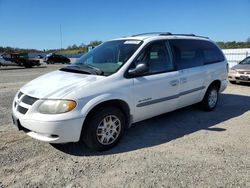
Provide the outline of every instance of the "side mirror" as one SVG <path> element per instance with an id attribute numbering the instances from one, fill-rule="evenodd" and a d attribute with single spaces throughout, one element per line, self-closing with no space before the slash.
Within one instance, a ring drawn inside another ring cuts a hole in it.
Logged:
<path id="1" fill-rule="evenodd" d="M 137 64 L 137 65 L 134 69 L 130 69 L 128 72 L 128 74 L 133 76 L 137 75 L 141 75 L 147 73 L 149 70 L 148 66 L 144 63 L 141 63 Z"/>

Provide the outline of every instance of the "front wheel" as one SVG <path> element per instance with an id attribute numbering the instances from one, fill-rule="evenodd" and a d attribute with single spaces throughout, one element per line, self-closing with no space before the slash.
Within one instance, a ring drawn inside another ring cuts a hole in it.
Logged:
<path id="1" fill-rule="evenodd" d="M 81 138 L 88 147 L 93 150 L 102 151 L 110 149 L 118 143 L 124 133 L 125 127 L 125 117 L 123 113 L 119 108 L 113 107 L 102 107 L 97 110 L 98 111 L 93 112 L 87 120 L 86 124 L 83 129 L 82 132 L 82 138 Z"/>
<path id="2" fill-rule="evenodd" d="M 211 86 L 207 89 L 207 90 L 205 95 L 201 103 L 201 107 L 206 111 L 212 111 L 216 106 L 218 101 L 219 91 L 218 92 L 219 88 L 215 85 Z"/>

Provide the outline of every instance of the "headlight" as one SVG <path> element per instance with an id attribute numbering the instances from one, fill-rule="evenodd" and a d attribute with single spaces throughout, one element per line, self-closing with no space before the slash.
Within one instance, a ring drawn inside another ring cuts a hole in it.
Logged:
<path id="1" fill-rule="evenodd" d="M 229 72 L 235 74 L 238 72 L 234 69 L 229 69 Z"/>
<path id="2" fill-rule="evenodd" d="M 76 102 L 71 100 L 44 100 L 46 101 L 42 102 L 38 108 L 38 110 L 40 113 L 47 114 L 56 114 L 65 113 L 73 110 L 76 106 Z"/>

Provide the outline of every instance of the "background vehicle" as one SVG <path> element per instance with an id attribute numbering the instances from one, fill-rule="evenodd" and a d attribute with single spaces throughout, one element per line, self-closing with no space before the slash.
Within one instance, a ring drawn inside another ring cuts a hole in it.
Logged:
<path id="1" fill-rule="evenodd" d="M 43 56 L 41 55 L 37 55 L 37 57 L 35 58 L 39 59 L 43 59 Z"/>
<path id="2" fill-rule="evenodd" d="M 243 82 L 249 82 L 250 84 L 250 56 L 248 57 L 243 60 L 237 65 L 233 66 L 229 71 L 228 77 L 230 82 L 232 83 Z"/>
<path id="3" fill-rule="evenodd" d="M 18 65 L 14 62 L 13 62 L 6 60 L 1 54 L 0 59 L 0 66 L 16 66 Z"/>
<path id="4" fill-rule="evenodd" d="M 70 63 L 70 59 L 62 55 L 54 54 L 50 54 L 46 56 L 44 60 L 44 62 L 46 62 L 48 64 L 60 63 L 64 64 L 68 64 Z"/>
<path id="5" fill-rule="evenodd" d="M 39 66 L 41 65 L 39 60 L 33 59 L 29 59 L 28 54 L 29 53 L 13 53 L 9 54 L 3 54 L 2 57 L 5 61 L 10 62 L 12 63 L 6 64 L 5 64 L 6 66 L 11 65 L 19 66 L 23 66 L 27 68 L 30 68 L 34 66 Z"/>

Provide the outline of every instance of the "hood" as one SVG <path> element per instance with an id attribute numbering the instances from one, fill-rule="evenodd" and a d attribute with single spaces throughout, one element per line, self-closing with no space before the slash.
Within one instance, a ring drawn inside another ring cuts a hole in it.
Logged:
<path id="1" fill-rule="evenodd" d="M 46 98 L 59 99 L 66 98 L 69 94 L 73 93 L 76 89 L 78 90 L 80 86 L 81 88 L 91 84 L 97 81 L 98 80 L 105 78 L 104 76 L 90 75 L 74 73 L 67 72 L 61 71 L 58 70 L 44 75 L 33 80 L 29 82 L 21 88 L 22 92 L 33 97 L 40 98 Z"/>
<path id="2" fill-rule="evenodd" d="M 231 68 L 233 69 L 245 71 L 250 71 L 250 64 L 238 64 L 234 66 Z"/>

